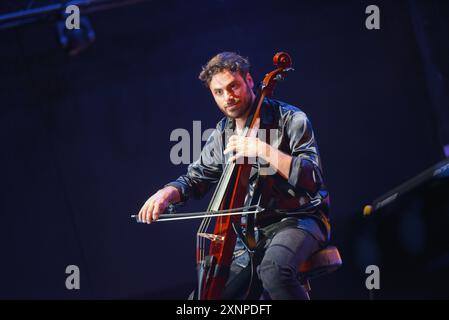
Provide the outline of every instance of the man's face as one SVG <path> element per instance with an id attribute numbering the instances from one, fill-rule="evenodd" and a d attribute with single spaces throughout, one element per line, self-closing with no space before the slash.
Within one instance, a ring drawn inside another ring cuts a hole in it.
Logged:
<path id="1" fill-rule="evenodd" d="M 209 83 L 209 87 L 216 102 L 220 110 L 227 116 L 231 118 L 236 119 L 246 116 L 250 109 L 254 94 L 253 94 L 252 89 L 254 85 L 252 77 L 249 73 L 243 79 L 239 72 L 232 72 L 225 70 L 214 75 Z"/>

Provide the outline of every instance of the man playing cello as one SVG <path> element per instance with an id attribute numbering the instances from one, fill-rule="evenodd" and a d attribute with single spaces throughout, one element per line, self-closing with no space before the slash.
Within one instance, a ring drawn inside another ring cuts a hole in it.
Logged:
<path id="1" fill-rule="evenodd" d="M 270 135 L 270 140 L 263 139 L 258 135 L 244 136 L 240 135 L 252 114 L 256 100 L 253 80 L 248 59 L 231 52 L 222 52 L 213 57 L 202 69 L 199 78 L 210 91 L 219 109 L 224 113 L 225 117 L 221 119 L 205 144 L 198 160 L 188 166 L 187 172 L 158 191 L 147 200 L 140 210 L 138 218 L 141 222 L 148 223 L 157 220 L 169 205 L 182 203 L 191 198 L 199 198 L 205 195 L 211 187 L 219 181 L 222 174 L 224 164 L 244 158 L 259 159 L 252 169 L 248 184 L 248 191 L 245 198 L 245 205 L 253 205 L 255 198 L 268 192 L 259 188 L 269 186 L 269 201 L 265 201 L 268 211 L 272 208 L 271 214 L 263 212 L 255 217 L 254 225 L 257 239 L 258 230 L 267 230 L 262 254 L 257 267 L 257 278 L 263 289 L 262 299 L 308 299 L 308 295 L 297 278 L 297 266 L 327 243 L 330 235 L 329 214 L 329 197 L 324 184 L 319 154 L 315 137 L 311 124 L 305 113 L 298 108 L 283 102 L 264 97 L 260 111 L 259 126 L 276 130 L 277 135 Z M 238 275 L 248 266 L 250 260 L 247 248 L 242 238 L 238 237 L 234 251 L 228 284 L 232 293 L 226 297 L 241 298 L 244 294 Z M 270 177 L 270 183 L 258 183 L 262 175 L 260 161 L 268 164 L 273 173 Z M 275 214 L 278 209 L 300 212 L 290 215 Z M 248 216 L 242 216 L 241 221 L 244 231 Z M 298 210 L 306 206 L 310 208 L 306 213 Z"/>

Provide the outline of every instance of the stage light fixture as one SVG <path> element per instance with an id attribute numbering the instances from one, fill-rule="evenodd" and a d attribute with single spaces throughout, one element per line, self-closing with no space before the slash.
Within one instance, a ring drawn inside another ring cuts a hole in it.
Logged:
<path id="1" fill-rule="evenodd" d="M 59 41 L 63 48 L 67 51 L 70 56 L 74 56 L 77 55 L 91 45 L 95 40 L 95 32 L 90 22 L 87 17 L 80 17 L 80 29 L 67 29 L 65 23 L 65 19 L 57 22 L 57 29 Z"/>

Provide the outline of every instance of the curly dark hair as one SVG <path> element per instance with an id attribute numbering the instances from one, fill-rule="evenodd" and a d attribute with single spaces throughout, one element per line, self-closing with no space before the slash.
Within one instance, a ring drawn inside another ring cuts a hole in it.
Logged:
<path id="1" fill-rule="evenodd" d="M 250 69 L 250 64 L 248 58 L 245 58 L 233 52 L 223 52 L 216 55 L 208 61 L 208 63 L 202 67 L 202 71 L 199 75 L 199 79 L 203 82 L 206 87 L 208 87 L 213 76 L 218 73 L 222 72 L 223 70 L 227 70 L 231 72 L 239 72 L 242 77 L 244 78 Z"/>

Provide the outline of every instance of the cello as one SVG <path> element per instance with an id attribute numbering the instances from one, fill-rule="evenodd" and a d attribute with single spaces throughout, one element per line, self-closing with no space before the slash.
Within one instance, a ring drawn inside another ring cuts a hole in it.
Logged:
<path id="1" fill-rule="evenodd" d="M 210 224 L 211 216 L 205 217 L 200 226 L 197 233 L 196 258 L 198 277 L 197 299 L 201 300 L 221 299 L 229 275 L 229 271 L 237 238 L 236 226 L 240 226 L 239 215 L 224 215 L 216 218 L 213 234 L 206 232 Z M 240 164 L 232 162 L 226 164 L 208 207 L 207 212 L 220 212 L 237 210 L 243 208 L 252 166 L 247 162 Z M 284 79 L 287 72 L 293 70 L 290 56 L 284 52 L 280 52 L 274 55 L 273 62 L 277 69 L 266 74 L 262 82 L 256 109 L 241 134 L 243 136 L 248 136 L 260 117 L 260 110 L 265 97 L 271 97 L 277 82 Z M 206 253 L 206 240 L 210 241 L 207 256 Z M 250 213 L 258 213 L 262 211 L 258 206 L 255 211 Z"/>

